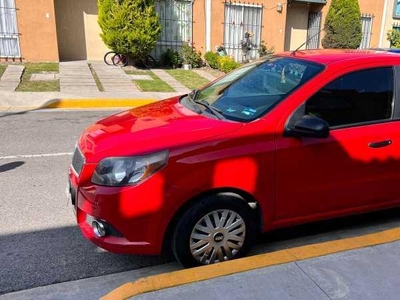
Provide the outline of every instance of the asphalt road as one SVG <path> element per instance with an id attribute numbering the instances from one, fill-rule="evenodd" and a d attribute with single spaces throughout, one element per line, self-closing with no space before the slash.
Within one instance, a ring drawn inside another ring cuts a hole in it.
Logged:
<path id="1" fill-rule="evenodd" d="M 113 273 L 163 263 L 159 257 L 143 257 L 113 254 L 102 251 L 84 238 L 77 227 L 71 207 L 67 204 L 66 191 L 68 166 L 72 156 L 64 153 L 72 152 L 77 139 L 86 126 L 103 116 L 110 115 L 111 111 L 70 111 L 66 112 L 54 111 L 32 112 L 22 114 L 0 115 L 0 158 L 0 197 L 0 294 L 44 285 Z M 29 155 L 50 154 L 46 157 L 29 156 Z"/>
<path id="2" fill-rule="evenodd" d="M 159 257 L 133 256 L 108 253 L 96 247 L 84 238 L 77 227 L 71 208 L 67 203 L 65 192 L 67 180 L 67 170 L 77 138 L 87 125 L 104 116 L 109 115 L 112 111 L 39 111 L 16 114 L 0 114 L 0 294 L 46 285 L 114 273 L 162 264 L 164 260 Z M 399 226 L 400 222 L 400 210 L 396 209 L 378 213 L 301 226 L 277 231 L 263 235 L 251 254 L 261 253 L 285 248 L 314 243 L 379 231 Z"/>

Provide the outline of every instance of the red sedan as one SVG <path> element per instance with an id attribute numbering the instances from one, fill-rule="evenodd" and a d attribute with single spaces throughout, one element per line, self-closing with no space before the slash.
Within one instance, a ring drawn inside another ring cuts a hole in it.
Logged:
<path id="1" fill-rule="evenodd" d="M 71 198 L 76 211 L 77 221 L 85 237 L 104 249 L 114 252 L 138 254 L 159 254 L 166 249 L 171 249 L 179 262 L 186 267 L 230 260 L 245 255 L 259 233 L 286 226 L 396 206 L 400 204 L 400 133 L 400 55 L 382 51 L 319 51 L 301 51 L 268 57 L 245 66 L 192 93 L 123 112 L 104 119 L 89 127 L 79 139 L 69 172 Z"/>

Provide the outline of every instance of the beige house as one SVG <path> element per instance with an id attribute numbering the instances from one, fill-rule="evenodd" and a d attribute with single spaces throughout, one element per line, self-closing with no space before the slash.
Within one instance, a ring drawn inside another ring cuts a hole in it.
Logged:
<path id="1" fill-rule="evenodd" d="M 297 48 L 306 49 L 321 48 L 322 30 L 331 0 L 252 0 L 246 2 L 240 1 L 202 0 L 156 0 L 156 6 L 163 28 L 163 33 L 153 54 L 157 57 L 168 48 L 179 49 L 182 42 L 189 41 L 204 54 L 207 51 L 215 51 L 217 46 L 223 45 L 229 54 L 239 61 L 243 58 L 242 46 L 245 41 L 251 50 L 246 53 L 252 58 L 257 56 L 257 49 L 262 41 L 277 52 L 292 50 Z M 0 56 L 2 60 L 50 61 L 81 60 L 101 60 L 108 49 L 103 43 L 99 35 L 100 31 L 97 21 L 97 0 L 0 0 Z M 390 47 L 389 43 L 386 39 L 387 30 L 400 26 L 400 6 L 398 0 L 359 0 L 362 16 L 363 38 L 360 48 L 381 47 Z"/>

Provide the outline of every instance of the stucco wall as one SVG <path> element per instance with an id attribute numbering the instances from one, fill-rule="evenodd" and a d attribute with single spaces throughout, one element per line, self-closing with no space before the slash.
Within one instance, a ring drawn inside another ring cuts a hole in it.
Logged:
<path id="1" fill-rule="evenodd" d="M 387 39 L 387 32 L 392 29 L 394 24 L 399 25 L 400 25 L 400 19 L 396 18 L 393 18 L 395 0 L 387 0 L 387 10 L 385 15 L 384 16 L 384 28 L 382 33 L 382 37 L 380 45 L 382 47 L 390 47 L 390 43 Z"/>
<path id="2" fill-rule="evenodd" d="M 18 26 L 20 37 L 20 45 L 22 57 L 25 61 L 59 61 L 58 51 L 54 6 L 53 0 L 35 0 L 34 6 L 31 0 L 16 0 Z"/>
<path id="3" fill-rule="evenodd" d="M 264 40 L 268 48 L 274 47 L 276 53 L 281 52 L 284 50 L 285 35 L 286 27 L 287 5 L 287 1 L 264 0 L 266 1 L 262 1 L 264 6 L 263 15 L 262 41 Z M 280 3 L 284 6 L 282 12 L 277 12 L 277 4 Z"/>
<path id="4" fill-rule="evenodd" d="M 204 55 L 206 51 L 205 38 L 205 1 L 203 0 L 196 0 L 193 5 L 193 37 L 194 45 L 197 51 L 202 51 L 200 52 Z"/>
<path id="5" fill-rule="evenodd" d="M 100 29 L 97 23 L 97 19 L 98 9 L 96 0 L 55 0 L 55 7 L 57 19 L 57 30 L 60 58 L 60 60 L 102 60 L 104 53 L 108 50 L 100 38 Z"/>

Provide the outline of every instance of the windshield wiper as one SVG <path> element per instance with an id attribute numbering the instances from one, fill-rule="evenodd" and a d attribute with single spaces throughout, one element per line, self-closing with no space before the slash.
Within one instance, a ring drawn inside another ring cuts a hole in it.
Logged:
<path id="1" fill-rule="evenodd" d="M 226 118 L 222 115 L 222 111 L 219 109 L 215 107 L 214 107 L 205 100 L 204 99 L 200 100 L 197 99 L 198 96 L 200 91 L 197 89 L 195 90 L 194 90 L 188 95 L 190 100 L 191 100 L 195 103 L 201 105 L 205 107 L 220 120 L 224 119 Z"/>

